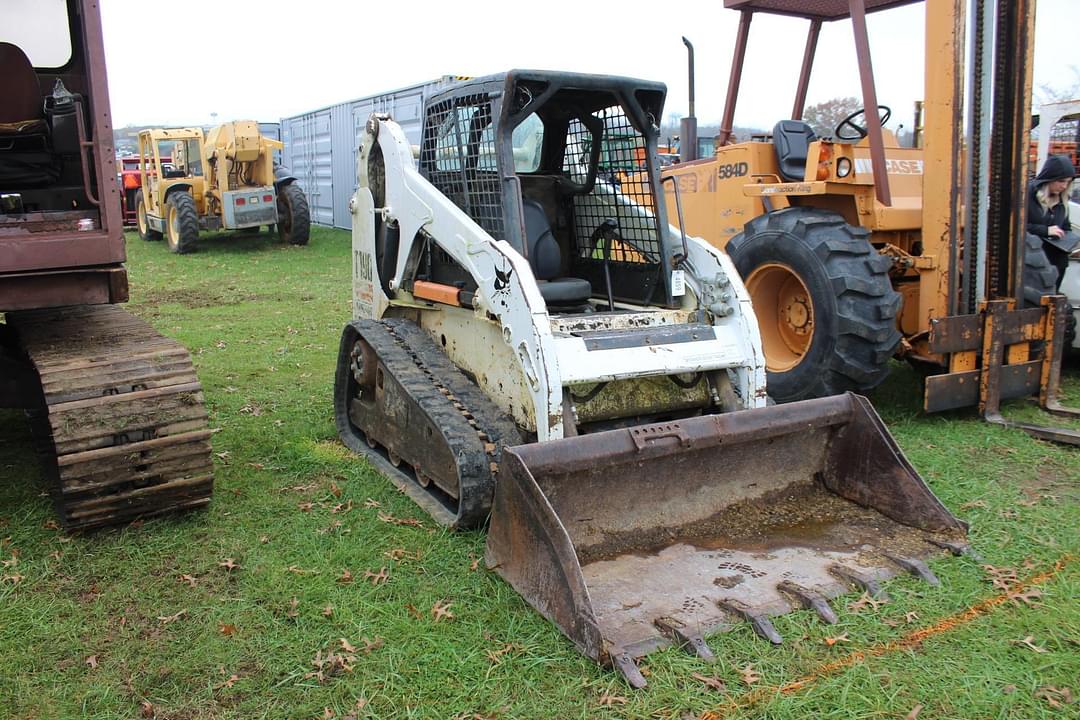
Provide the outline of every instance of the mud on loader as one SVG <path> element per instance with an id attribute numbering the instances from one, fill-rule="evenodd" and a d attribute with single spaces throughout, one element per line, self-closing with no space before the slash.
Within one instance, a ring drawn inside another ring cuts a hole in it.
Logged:
<path id="1" fill-rule="evenodd" d="M 164 235 L 169 249 L 176 254 L 194 251 L 200 230 L 244 230 L 257 232 L 260 226 L 276 227 L 281 240 L 297 245 L 307 245 L 310 232 L 310 214 L 305 194 L 287 169 L 273 164 L 273 151 L 282 149 L 282 142 L 261 135 L 255 121 L 233 121 L 212 128 L 205 136 L 200 128 L 148 129 L 139 133 L 139 147 L 141 186 L 135 198 L 138 233 L 143 240 L 158 240 Z"/>
<path id="2" fill-rule="evenodd" d="M 491 516 L 485 561 L 592 659 L 616 667 L 634 687 L 646 684 L 634 660 L 659 647 L 676 644 L 711 659 L 706 636 L 744 620 L 771 642 L 782 641 L 768 618 L 801 607 L 813 608 L 825 622 L 836 622 L 827 600 L 857 585 L 877 593 L 880 581 L 904 570 L 936 582 L 923 560 L 943 547 L 965 549 L 966 527 L 941 505 L 907 461 L 866 399 L 851 394 L 767 408 L 760 341 L 749 298 L 729 259 L 704 241 L 673 229 L 656 194 L 660 180 L 656 141 L 666 88 L 658 83 L 612 77 L 518 70 L 456 84 L 426 101 L 418 167 L 401 127 L 385 115 L 371 115 L 361 141 L 353 216 L 353 317 L 342 333 L 333 402 L 339 435 L 437 520 L 450 528 L 479 527 Z M 629 191 L 606 180 L 628 133 L 647 149 L 648 176 Z"/>

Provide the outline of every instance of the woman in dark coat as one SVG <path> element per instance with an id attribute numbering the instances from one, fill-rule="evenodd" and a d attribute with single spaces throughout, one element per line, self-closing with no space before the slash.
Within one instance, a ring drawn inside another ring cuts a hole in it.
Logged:
<path id="1" fill-rule="evenodd" d="M 1076 172 L 1069 158 L 1064 155 L 1050 155 L 1029 188 L 1027 208 L 1027 232 L 1043 239 L 1043 247 L 1048 259 L 1058 270 L 1056 288 L 1060 288 L 1061 283 L 1068 264 L 1069 253 L 1073 248 L 1068 246 L 1074 236 L 1066 237 L 1070 230 L 1068 207 L 1070 190 Z"/>

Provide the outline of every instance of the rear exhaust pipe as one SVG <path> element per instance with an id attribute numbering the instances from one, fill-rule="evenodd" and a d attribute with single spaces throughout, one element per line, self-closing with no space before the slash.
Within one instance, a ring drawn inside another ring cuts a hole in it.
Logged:
<path id="1" fill-rule="evenodd" d="M 689 115 L 680 121 L 680 131 L 681 135 L 680 148 L 680 161 L 685 162 L 698 159 L 697 124 L 695 113 L 695 84 L 694 53 L 693 44 L 683 35 L 682 40 L 687 49 L 688 55 Z"/>

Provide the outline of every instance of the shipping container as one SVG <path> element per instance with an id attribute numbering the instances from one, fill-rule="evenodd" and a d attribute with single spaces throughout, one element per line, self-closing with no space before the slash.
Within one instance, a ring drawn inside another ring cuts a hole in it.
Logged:
<path id="1" fill-rule="evenodd" d="M 419 144 L 422 127 L 422 114 L 425 101 L 429 95 L 460 79 L 454 76 L 445 76 L 436 80 L 315 110 L 299 115 L 281 119 L 281 139 L 284 144 L 282 163 L 297 179 L 308 199 L 312 222 L 347 229 L 352 225 L 347 206 L 357 185 L 356 165 L 360 139 L 367 119 L 374 112 L 387 113 L 399 124 L 412 144 Z"/>

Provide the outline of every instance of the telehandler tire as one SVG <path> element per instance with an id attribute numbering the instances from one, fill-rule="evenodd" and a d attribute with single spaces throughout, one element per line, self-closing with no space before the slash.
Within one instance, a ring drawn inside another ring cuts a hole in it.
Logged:
<path id="1" fill-rule="evenodd" d="M 194 199 L 188 192 L 178 191 L 171 194 L 166 203 L 166 241 L 170 251 L 179 254 L 185 254 L 193 251 L 199 234 L 199 220 Z"/>
<path id="2" fill-rule="evenodd" d="M 823 397 L 850 391 L 863 394 L 880 384 L 889 374 L 889 361 L 902 337 L 896 325 L 902 297 L 892 288 L 888 273 L 893 261 L 877 252 L 869 242 L 869 231 L 848 225 L 839 214 L 816 209 L 795 207 L 778 210 L 751 220 L 728 244 L 726 249 L 747 286 L 759 324 L 766 361 L 768 394 L 778 403 Z"/>
<path id="3" fill-rule="evenodd" d="M 137 226 L 139 237 L 145 241 L 156 241 L 162 239 L 162 234 L 150 227 L 148 220 L 144 195 L 142 190 L 137 190 L 135 204 L 136 204 Z"/>
<path id="4" fill-rule="evenodd" d="M 277 196 L 278 228 L 279 237 L 293 245 L 308 245 L 310 233 L 310 218 L 309 209 L 306 197 L 302 189 L 294 182 L 279 189 Z"/>

